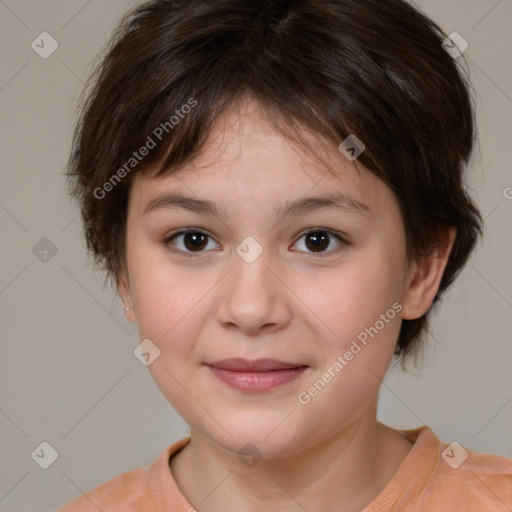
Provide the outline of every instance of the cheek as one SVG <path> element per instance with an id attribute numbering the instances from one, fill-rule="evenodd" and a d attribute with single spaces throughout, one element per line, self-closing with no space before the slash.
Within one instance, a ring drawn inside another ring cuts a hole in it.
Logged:
<path id="1" fill-rule="evenodd" d="M 315 322 L 314 328 L 322 339 L 324 347 L 331 353 L 346 350 L 351 341 L 366 329 L 376 325 L 382 332 L 380 338 L 390 339 L 392 344 L 398 334 L 400 320 L 395 303 L 401 304 L 403 300 L 403 290 L 401 286 L 404 270 L 401 255 L 385 250 L 379 247 L 357 255 L 334 271 L 303 280 L 298 294 L 315 315 L 311 317 Z"/>
<path id="2" fill-rule="evenodd" d="M 165 351 L 182 352 L 190 348 L 187 341 L 192 340 L 200 328 L 199 316 L 206 301 L 200 299 L 205 295 L 204 285 L 193 279 L 184 280 L 176 276 L 167 276 L 163 278 L 158 278 L 158 274 L 151 275 L 149 271 L 144 276 L 139 286 L 135 288 L 135 305 L 140 335 L 154 340 Z"/>
<path id="3" fill-rule="evenodd" d="M 316 381 L 312 381 L 312 395 L 305 389 L 304 401 L 316 402 L 317 407 L 327 407 L 333 403 L 341 406 L 334 409 L 332 421 L 341 422 L 366 406 L 377 391 L 392 359 L 401 324 L 401 314 L 404 290 L 401 286 L 405 269 L 405 247 L 400 239 L 388 244 L 384 236 L 352 259 L 336 273 L 329 276 L 329 280 L 319 288 L 309 288 L 309 299 L 329 329 L 323 328 L 325 334 L 319 342 L 319 350 L 325 353 Z M 316 294 L 311 294 L 311 290 L 317 290 Z"/>
<path id="4" fill-rule="evenodd" d="M 131 291 L 139 332 L 141 339 L 149 338 L 165 353 L 171 352 L 179 357 L 191 349 L 187 340 L 192 340 L 200 327 L 197 316 L 205 302 L 204 297 L 209 287 L 215 284 L 206 282 L 191 270 L 171 265 L 163 252 L 158 248 L 141 245 L 132 249 L 130 271 Z"/>
<path id="5" fill-rule="evenodd" d="M 133 294 L 140 339 L 150 339 L 160 350 L 159 356 L 148 367 L 151 376 L 162 393 L 180 415 L 187 421 L 193 421 L 194 414 L 200 415 L 201 411 L 196 411 L 191 404 L 191 395 L 200 400 L 200 394 L 191 381 L 190 370 L 190 361 L 194 360 L 195 341 L 200 338 L 205 315 L 207 315 L 208 301 L 207 291 L 214 283 L 209 284 L 197 276 L 194 278 L 190 272 L 184 273 L 171 268 L 167 265 L 160 266 L 146 258 L 146 264 L 138 268 L 133 274 Z"/>
<path id="6" fill-rule="evenodd" d="M 322 427 L 327 430 L 332 429 L 349 422 L 363 412 L 376 395 L 392 359 L 401 323 L 400 313 L 401 303 L 392 301 L 393 295 L 366 294 L 366 301 L 350 300 L 350 296 L 345 295 L 343 300 L 349 300 L 339 305 L 339 309 L 328 318 L 331 328 L 335 331 L 335 335 L 327 335 L 317 341 L 317 349 L 321 357 L 321 364 L 302 389 L 296 398 L 305 415 L 309 410 L 330 411 Z"/>

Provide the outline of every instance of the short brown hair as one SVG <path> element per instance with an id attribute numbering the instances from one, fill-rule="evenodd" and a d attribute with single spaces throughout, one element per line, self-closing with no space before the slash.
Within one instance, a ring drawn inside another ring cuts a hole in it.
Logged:
<path id="1" fill-rule="evenodd" d="M 127 200 L 133 175 L 158 162 L 160 174 L 171 172 L 197 156 L 219 115 L 247 93 L 256 99 L 270 118 L 287 119 L 280 126 L 306 126 L 337 145 L 352 133 L 367 146 L 358 161 L 392 188 L 400 205 L 406 231 L 408 258 L 416 258 L 431 251 L 443 230 L 452 225 L 458 232 L 434 304 L 453 281 L 470 255 L 482 229 L 482 217 L 465 189 L 464 174 L 475 141 L 475 121 L 468 77 L 441 45 L 446 35 L 430 18 L 402 0 L 156 0 L 141 4 L 122 19 L 90 81 L 93 85 L 86 97 L 75 132 L 67 171 L 72 193 L 80 202 L 87 243 L 96 261 L 117 283 L 124 259 Z M 403 320 L 395 354 L 407 355 L 426 328 L 429 309 L 420 319 Z M 156 144 L 138 162 L 133 154 L 151 141 Z"/>

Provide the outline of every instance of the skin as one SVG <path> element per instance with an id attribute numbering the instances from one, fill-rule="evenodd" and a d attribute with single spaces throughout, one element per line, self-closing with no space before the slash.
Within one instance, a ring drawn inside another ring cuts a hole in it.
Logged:
<path id="1" fill-rule="evenodd" d="M 337 147 L 304 130 L 322 158 L 316 158 L 273 129 L 261 114 L 256 103 L 248 99 L 227 113 L 216 126 L 198 157 L 174 174 L 155 178 L 153 168 L 133 179 L 128 205 L 126 259 L 118 287 L 130 321 L 138 323 L 141 341 L 149 337 L 162 353 L 148 368 L 164 396 L 190 426 L 191 442 L 170 460 L 171 471 L 184 495 L 198 511 L 318 510 L 343 512 L 363 509 L 385 488 L 413 445 L 396 431 L 376 421 L 378 390 L 391 360 L 402 318 L 415 319 L 427 311 L 438 288 L 456 232 L 450 230 L 430 257 L 408 263 L 403 222 L 395 195 L 384 183 L 356 162 L 347 161 Z M 217 378 L 204 363 L 236 357 L 248 359 L 269 358 L 309 366 L 298 379 L 266 392 L 238 391 Z M 299 403 L 298 394 L 309 389 L 349 347 L 358 334 L 375 323 L 397 301 L 403 308 L 307 405 Z M 347 194 L 370 208 L 367 212 L 332 208 L 282 218 L 272 210 L 284 201 L 334 192 Z M 227 215 L 217 216 L 164 207 L 143 213 L 150 201 L 171 191 L 225 205 Z M 319 254 L 303 231 L 311 229 L 343 234 L 349 244 L 340 243 L 332 234 Z M 249 264 L 235 250 L 248 235 L 257 241 L 263 252 Z M 169 235 L 193 227 L 210 235 L 198 253 L 185 234 L 168 242 Z M 263 456 L 252 468 L 242 464 L 236 453 L 250 441 Z"/>

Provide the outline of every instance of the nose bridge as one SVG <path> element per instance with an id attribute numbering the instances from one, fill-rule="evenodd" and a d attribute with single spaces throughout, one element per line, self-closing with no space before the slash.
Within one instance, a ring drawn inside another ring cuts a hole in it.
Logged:
<path id="1" fill-rule="evenodd" d="M 266 249 L 252 237 L 247 237 L 236 249 L 236 256 L 233 257 L 235 268 L 235 280 L 238 280 L 244 286 L 256 287 L 261 286 L 268 281 L 269 266 L 272 264 L 271 259 L 271 252 L 268 247 Z"/>
<path id="2" fill-rule="evenodd" d="M 286 294 L 283 286 L 270 269 L 275 266 L 272 256 L 273 252 L 269 249 L 265 248 L 252 237 L 247 237 L 237 247 L 232 260 L 233 269 L 224 285 L 218 313 L 220 322 L 224 323 L 235 324 L 242 330 L 255 332 L 264 325 L 271 324 L 277 326 L 286 323 L 288 316 L 288 309 L 286 305 Z"/>
<path id="3" fill-rule="evenodd" d="M 249 303 L 255 298 L 269 300 L 273 287 L 269 279 L 271 273 L 268 268 L 271 264 L 271 251 L 263 246 L 252 237 L 246 237 L 239 245 L 236 249 L 236 254 L 233 259 L 234 270 L 231 285 L 231 296 L 237 295 L 239 300 L 247 297 Z"/>

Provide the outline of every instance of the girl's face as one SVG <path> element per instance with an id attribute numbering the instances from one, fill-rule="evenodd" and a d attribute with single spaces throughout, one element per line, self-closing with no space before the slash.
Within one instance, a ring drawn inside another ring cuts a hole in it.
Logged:
<path id="1" fill-rule="evenodd" d="M 128 318 L 138 323 L 141 340 L 149 339 L 161 351 L 148 368 L 167 400 L 193 429 L 234 453 L 250 442 L 267 457 L 291 455 L 335 435 L 373 408 L 379 386 L 392 357 L 407 297 L 409 279 L 404 228 L 397 201 L 389 188 L 373 174 L 346 159 L 341 152 L 318 139 L 315 147 L 323 153 L 323 161 L 316 160 L 271 128 L 248 101 L 241 115 L 231 113 L 215 130 L 198 158 L 178 172 L 157 179 L 149 173 L 136 175 L 130 193 L 127 224 L 127 273 L 119 291 L 132 308 Z"/>

